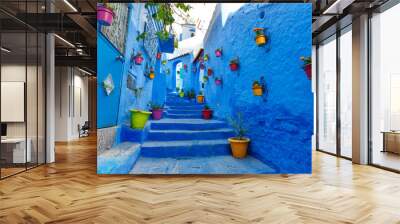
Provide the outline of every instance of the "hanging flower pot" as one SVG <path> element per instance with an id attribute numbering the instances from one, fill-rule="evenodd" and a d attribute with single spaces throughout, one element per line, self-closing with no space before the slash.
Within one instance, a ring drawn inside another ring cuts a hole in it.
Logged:
<path id="1" fill-rule="evenodd" d="M 200 69 L 203 70 L 204 70 L 205 67 L 203 63 L 200 64 Z"/>
<path id="2" fill-rule="evenodd" d="M 208 82 L 208 77 L 207 76 L 203 76 L 203 82 L 206 83 Z"/>
<path id="3" fill-rule="evenodd" d="M 215 50 L 215 56 L 217 57 L 221 57 L 222 55 L 222 48 L 219 48 Z"/>
<path id="4" fill-rule="evenodd" d="M 99 24 L 105 26 L 109 26 L 112 24 L 114 16 L 114 13 L 112 9 L 103 4 L 99 4 L 97 7 L 97 19 Z"/>
<path id="5" fill-rule="evenodd" d="M 148 76 L 150 80 L 151 78 L 151 80 L 155 78 L 155 76 L 154 69 L 152 68 L 150 68 L 150 71 Z"/>
<path id="6" fill-rule="evenodd" d="M 141 65 L 144 59 L 142 56 L 141 52 L 138 52 L 134 58 L 135 64 L 137 65 Z"/>
<path id="7" fill-rule="evenodd" d="M 233 71 L 234 71 L 238 70 L 239 66 L 239 63 L 238 58 L 234 58 L 236 59 L 232 59 L 230 62 L 229 67 L 230 65 L 230 70 Z"/>
<path id="8" fill-rule="evenodd" d="M 208 54 L 205 54 L 204 57 L 204 61 L 208 61 L 209 59 L 209 58 Z"/>
<path id="9" fill-rule="evenodd" d="M 212 111 L 208 105 L 205 105 L 203 110 L 202 111 L 202 117 L 203 119 L 207 119 L 207 120 L 212 118 L 213 110 Z"/>
<path id="10" fill-rule="evenodd" d="M 312 74 L 312 70 L 311 57 L 301 57 L 300 59 L 304 62 L 303 69 L 306 74 L 307 78 L 310 80 L 311 80 Z"/>
<path id="11" fill-rule="evenodd" d="M 187 65 L 185 63 L 184 66 L 183 66 L 185 70 L 186 72 L 187 70 Z"/>
<path id="12" fill-rule="evenodd" d="M 260 81 L 254 81 L 252 87 L 254 97 L 255 96 L 262 96 L 263 94 L 263 89 L 259 82 Z"/>
<path id="13" fill-rule="evenodd" d="M 264 34 L 264 28 L 254 28 L 253 31 L 254 31 L 256 35 L 255 39 L 256 43 L 258 46 L 262 46 L 262 45 L 266 44 L 267 40 L 267 38 Z"/>
<path id="14" fill-rule="evenodd" d="M 214 71 L 210 68 L 208 68 L 207 72 L 208 76 L 212 76 L 213 72 Z"/>
<path id="15" fill-rule="evenodd" d="M 220 78 L 215 78 L 215 83 L 217 86 L 222 85 L 222 79 Z"/>
<path id="16" fill-rule="evenodd" d="M 158 60 L 161 59 L 162 53 L 161 52 L 157 52 L 156 57 Z"/>

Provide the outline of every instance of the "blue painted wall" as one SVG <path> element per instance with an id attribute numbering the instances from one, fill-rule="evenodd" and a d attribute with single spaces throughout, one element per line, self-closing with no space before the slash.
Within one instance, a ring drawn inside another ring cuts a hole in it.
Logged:
<path id="1" fill-rule="evenodd" d="M 121 90 L 121 84 L 122 76 L 123 64 L 120 60 L 116 60 L 117 57 L 121 55 L 117 49 L 99 32 L 97 32 L 97 45 L 99 50 L 97 57 L 98 79 L 97 98 L 98 102 L 97 111 L 98 115 L 97 127 L 102 128 L 114 126 L 117 124 L 118 116 L 118 107 L 120 102 Z M 106 78 L 111 73 L 115 87 L 108 97 L 103 87 L 103 82 Z"/>
<path id="2" fill-rule="evenodd" d="M 296 173 L 311 172 L 311 138 L 313 127 L 313 98 L 311 90 L 311 81 L 307 79 L 302 67 L 301 56 L 311 56 L 311 4 L 281 4 L 247 4 L 229 16 L 223 26 L 220 13 L 209 28 L 208 35 L 204 41 L 204 52 L 209 54 L 210 60 L 206 63 L 206 70 L 210 67 L 214 70 L 214 74 L 206 85 L 205 90 L 205 97 L 207 102 L 214 110 L 216 116 L 222 119 L 227 119 L 238 112 L 242 113 L 245 118 L 249 136 L 252 140 L 250 153 L 263 160 L 272 162 L 280 168 L 282 173 Z M 258 80 L 264 75 L 269 90 L 269 94 L 266 102 L 260 97 L 253 96 L 252 89 L 253 80 Z M 260 47 L 255 44 L 254 27 L 266 28 L 266 32 L 269 37 L 269 42 L 265 47 Z M 229 70 L 229 60 L 235 57 L 239 57 L 240 65 L 239 71 L 233 72 Z M 223 56 L 219 58 L 215 57 L 214 50 L 223 47 Z M 221 77 L 223 81 L 223 86 L 215 86 L 214 77 Z M 185 83 L 191 83 L 190 77 Z"/>

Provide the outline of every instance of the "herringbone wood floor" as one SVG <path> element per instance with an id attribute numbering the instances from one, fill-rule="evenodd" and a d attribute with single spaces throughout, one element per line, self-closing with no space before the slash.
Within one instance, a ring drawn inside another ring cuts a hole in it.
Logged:
<path id="1" fill-rule="evenodd" d="M 371 167 L 352 165 L 349 161 L 337 158 L 321 153 L 314 153 L 313 175 L 220 176 L 96 176 L 96 141 L 94 136 L 80 141 L 57 145 L 57 163 L 40 167 L 10 178 L 0 181 L 0 223 L 158 223 L 211 223 L 215 224 L 236 223 L 371 223 L 375 224 L 400 223 L 400 175 Z"/>

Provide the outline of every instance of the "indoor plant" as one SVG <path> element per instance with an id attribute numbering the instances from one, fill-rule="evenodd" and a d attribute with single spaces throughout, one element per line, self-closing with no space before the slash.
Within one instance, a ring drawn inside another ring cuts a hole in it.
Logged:
<path id="1" fill-rule="evenodd" d="M 261 96 L 263 93 L 263 89 L 260 83 L 258 82 L 260 81 L 255 80 L 257 81 L 254 81 L 252 85 L 253 95 L 256 96 Z"/>
<path id="2" fill-rule="evenodd" d="M 235 71 L 238 70 L 239 66 L 239 59 L 237 58 L 233 58 L 235 59 L 230 60 L 230 65 L 229 63 L 230 69 L 231 71 Z"/>
<path id="3" fill-rule="evenodd" d="M 235 137 L 232 137 L 227 140 L 230 142 L 231 150 L 233 157 L 238 158 L 243 158 L 247 155 L 248 147 L 250 140 L 249 138 L 245 137 L 246 131 L 244 127 L 244 121 L 243 121 L 241 113 L 238 113 L 237 117 L 236 119 L 230 118 L 229 120 L 235 132 Z"/>
<path id="4" fill-rule="evenodd" d="M 264 28 L 254 28 L 253 31 L 254 31 L 256 35 L 255 39 L 256 43 L 258 46 L 262 46 L 262 45 L 266 44 L 267 40 L 267 38 L 264 33 Z"/>
<path id="5" fill-rule="evenodd" d="M 215 56 L 217 57 L 221 57 L 222 55 L 222 48 L 219 48 L 215 50 Z"/>
<path id="6" fill-rule="evenodd" d="M 153 120 L 160 120 L 162 118 L 163 112 L 163 106 L 161 105 L 150 102 L 149 105 L 151 109 L 152 113 L 152 116 Z"/>
<path id="7" fill-rule="evenodd" d="M 212 76 L 213 72 L 214 71 L 210 68 L 208 68 L 207 72 L 208 76 Z"/>
<path id="8" fill-rule="evenodd" d="M 98 4 L 97 9 L 97 20 L 99 24 L 105 26 L 109 26 L 112 24 L 114 16 L 114 13 L 112 8 L 105 4 Z"/>
<path id="9" fill-rule="evenodd" d="M 199 94 L 197 96 L 197 103 L 201 104 L 204 103 L 204 98 L 203 91 L 199 91 Z"/>
<path id="10" fill-rule="evenodd" d="M 216 77 L 215 80 L 215 84 L 218 86 L 222 84 L 222 78 L 220 78 Z"/>
<path id="11" fill-rule="evenodd" d="M 134 60 L 136 65 L 141 65 L 143 61 L 144 60 L 140 51 L 135 55 Z"/>
<path id="12" fill-rule="evenodd" d="M 202 111 L 202 118 L 205 119 L 211 119 L 212 117 L 213 112 L 208 105 L 205 105 Z"/>
<path id="13" fill-rule="evenodd" d="M 311 80 L 311 76 L 312 72 L 311 74 L 312 68 L 311 61 L 311 57 L 304 57 L 304 56 L 300 58 L 303 62 L 304 63 L 303 65 L 303 69 L 306 74 L 307 78 L 310 80 Z"/>

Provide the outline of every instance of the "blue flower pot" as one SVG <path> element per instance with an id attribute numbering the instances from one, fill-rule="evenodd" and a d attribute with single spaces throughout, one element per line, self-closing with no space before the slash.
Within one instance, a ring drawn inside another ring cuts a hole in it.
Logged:
<path id="1" fill-rule="evenodd" d="M 159 44 L 160 52 L 169 53 L 173 53 L 174 51 L 174 35 L 171 35 L 169 38 L 164 40 L 160 39 L 159 40 Z"/>

